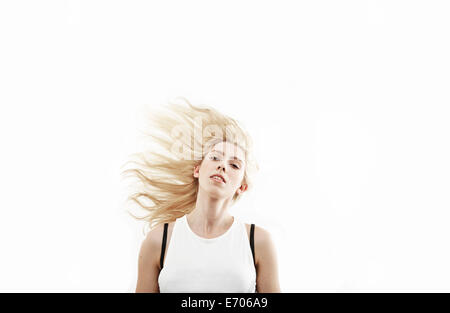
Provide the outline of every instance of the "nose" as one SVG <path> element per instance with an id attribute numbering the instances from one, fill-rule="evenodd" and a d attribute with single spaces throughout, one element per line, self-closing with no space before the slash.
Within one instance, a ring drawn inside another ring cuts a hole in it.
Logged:
<path id="1" fill-rule="evenodd" d="M 225 167 L 221 165 L 218 165 L 218 170 L 220 171 L 222 168 L 225 173 Z"/>

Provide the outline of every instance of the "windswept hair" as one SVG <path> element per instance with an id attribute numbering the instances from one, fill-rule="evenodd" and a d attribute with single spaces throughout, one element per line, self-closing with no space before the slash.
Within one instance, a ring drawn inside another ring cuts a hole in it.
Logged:
<path id="1" fill-rule="evenodd" d="M 143 216 L 136 216 L 130 210 L 126 211 L 138 220 L 144 220 L 148 222 L 147 226 L 151 229 L 162 223 L 170 222 L 192 211 L 195 207 L 199 185 L 198 179 L 193 176 L 195 166 L 200 165 L 205 156 L 215 144 L 225 141 L 240 147 L 245 153 L 245 171 L 242 184 L 248 184 L 248 190 L 253 188 L 255 172 L 260 168 L 253 156 L 253 145 L 251 137 L 236 120 L 219 112 L 211 107 L 203 106 L 194 106 L 183 97 L 178 97 L 184 100 L 188 105 L 169 102 L 166 112 L 153 109 L 148 113 L 148 130 L 143 134 L 150 139 L 154 147 L 147 151 L 132 154 L 126 164 L 132 164 L 133 166 L 122 171 L 122 178 L 135 178 L 132 191 L 126 200 L 135 203 L 147 213 Z M 232 205 L 238 201 L 242 195 L 236 193 L 232 199 Z"/>

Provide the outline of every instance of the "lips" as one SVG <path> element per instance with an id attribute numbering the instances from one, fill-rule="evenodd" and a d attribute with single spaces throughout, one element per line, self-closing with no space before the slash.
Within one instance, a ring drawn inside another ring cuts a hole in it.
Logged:
<path id="1" fill-rule="evenodd" d="M 215 175 L 210 176 L 210 178 L 214 179 L 214 177 L 216 177 L 220 178 L 223 183 L 226 183 L 226 181 L 222 175 L 218 174 L 213 174 Z"/>

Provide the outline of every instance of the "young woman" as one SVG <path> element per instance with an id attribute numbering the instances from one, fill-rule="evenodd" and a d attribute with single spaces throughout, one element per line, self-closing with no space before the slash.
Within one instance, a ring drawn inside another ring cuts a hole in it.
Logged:
<path id="1" fill-rule="evenodd" d="M 153 140 L 169 154 L 164 155 L 154 151 L 137 154 L 141 162 L 133 161 L 136 166 L 123 172 L 139 179 L 140 187 L 130 198 L 149 213 L 144 217 L 134 217 L 147 220 L 151 229 L 143 240 L 139 254 L 136 292 L 257 292 L 261 293 L 280 292 L 276 251 L 269 232 L 261 227 L 244 223 L 230 214 L 228 209 L 252 186 L 252 175 L 258 167 L 251 154 L 251 138 L 235 120 L 211 108 L 194 107 L 186 100 L 190 107 L 172 104 L 168 114 L 153 112 L 150 117 L 156 129 L 165 133 L 166 137 L 150 133 Z M 142 200 L 150 200 L 152 205 L 145 205 Z M 180 135 L 178 139 L 173 139 L 176 132 Z"/>

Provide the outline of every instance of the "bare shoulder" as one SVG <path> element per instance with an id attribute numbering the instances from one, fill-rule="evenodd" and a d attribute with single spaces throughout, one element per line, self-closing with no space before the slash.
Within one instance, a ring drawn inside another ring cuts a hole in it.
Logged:
<path id="1" fill-rule="evenodd" d="M 262 227 L 255 225 L 254 234 L 255 259 L 256 263 L 258 264 L 262 256 L 266 255 L 268 253 L 272 253 L 273 249 L 273 242 L 271 234 L 268 230 Z M 246 223 L 245 225 L 247 230 L 247 234 L 250 239 L 250 231 L 251 225 Z"/>
<path id="2" fill-rule="evenodd" d="M 256 281 L 256 290 L 260 293 L 267 293 L 280 292 L 280 287 L 278 275 L 278 265 L 276 249 L 270 232 L 264 228 L 255 225 L 254 237 L 255 245 L 255 257 L 257 278 Z M 250 224 L 245 224 L 248 234 L 250 233 Z"/>
<path id="3" fill-rule="evenodd" d="M 161 242 L 162 244 L 162 240 L 164 229 L 164 224 L 159 224 L 149 231 L 146 236 L 144 240 L 145 243 L 149 245 L 155 245 L 160 246 Z M 174 223 L 170 222 L 169 224 L 168 222 L 168 236 L 171 231 L 172 231 Z"/>
<path id="4" fill-rule="evenodd" d="M 267 242 L 271 240 L 271 235 L 269 231 L 262 227 L 255 225 L 254 233 L 255 247 L 257 243 L 262 243 Z M 250 236 L 250 234 L 251 224 L 249 224 L 245 223 L 245 224 L 247 231 L 248 236 Z"/>
<path id="5" fill-rule="evenodd" d="M 148 232 L 141 245 L 138 263 L 138 276 L 136 288 L 136 292 L 159 292 L 158 279 L 159 273 L 161 268 L 160 263 L 162 240 L 164 228 L 164 224 L 157 226 Z M 174 226 L 170 227 L 170 229 Z"/>
<path id="6" fill-rule="evenodd" d="M 150 262 L 157 265 L 159 268 L 159 264 L 161 253 L 162 244 L 164 228 L 164 224 L 159 224 L 147 233 L 145 238 L 142 243 L 141 248 L 140 258 L 146 259 L 146 262 Z M 167 239 L 166 246 L 166 250 L 169 243 L 173 228 L 175 222 L 168 223 Z"/>

